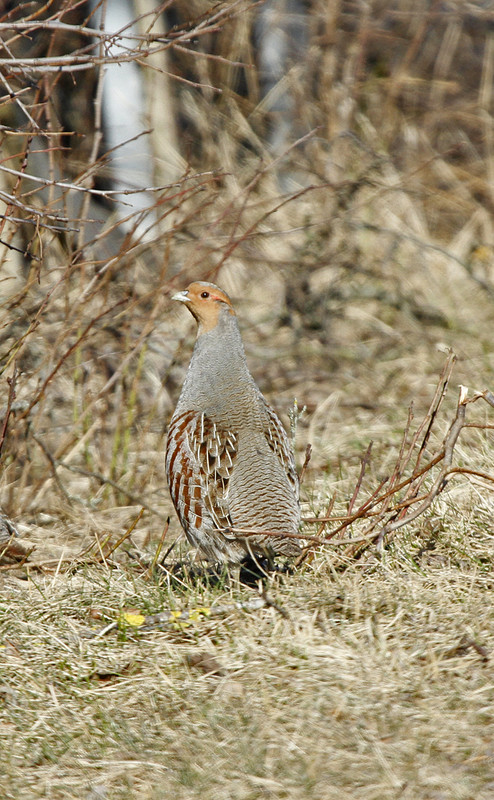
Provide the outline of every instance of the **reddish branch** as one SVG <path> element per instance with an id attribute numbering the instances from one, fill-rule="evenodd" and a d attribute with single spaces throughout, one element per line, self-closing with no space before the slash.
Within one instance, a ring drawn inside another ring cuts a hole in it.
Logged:
<path id="1" fill-rule="evenodd" d="M 307 554 L 318 546 L 330 544 L 347 547 L 342 554 L 345 559 L 358 557 L 373 544 L 377 544 L 378 549 L 391 542 L 399 529 L 415 520 L 426 512 L 454 474 L 477 477 L 494 484 L 494 476 L 475 469 L 464 468 L 453 465 L 454 451 L 463 427 L 486 428 L 490 425 L 466 423 L 466 406 L 482 398 L 494 408 L 494 394 L 488 390 L 477 392 L 469 398 L 466 388 L 461 386 L 455 415 L 439 451 L 423 465 L 423 458 L 447 390 L 455 360 L 454 354 L 450 354 L 440 377 L 428 411 L 407 445 L 413 415 L 410 410 L 397 460 L 391 476 L 383 479 L 379 485 L 357 509 L 353 510 L 360 492 L 370 457 L 371 445 L 362 459 L 361 467 L 346 515 L 342 517 L 330 517 L 334 503 L 333 497 L 324 516 L 304 519 L 305 524 L 315 524 L 319 526 L 315 535 L 293 534 L 289 538 L 305 539 L 306 544 L 303 553 L 297 560 L 297 565 L 302 562 Z M 358 521 L 368 522 L 357 538 L 341 538 Z M 238 530 L 243 536 L 258 535 L 280 535 L 267 531 Z M 332 530 L 325 532 L 328 523 L 338 523 Z M 433 479 L 430 488 L 424 489 L 426 479 Z"/>

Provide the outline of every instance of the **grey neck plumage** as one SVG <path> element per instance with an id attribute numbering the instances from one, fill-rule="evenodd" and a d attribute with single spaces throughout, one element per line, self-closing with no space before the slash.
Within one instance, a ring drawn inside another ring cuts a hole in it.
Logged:
<path id="1" fill-rule="evenodd" d="M 259 392 L 248 369 L 243 345 L 235 316 L 229 313 L 227 308 L 222 308 L 215 328 L 198 336 L 175 413 L 181 413 L 187 410 L 194 410 L 206 413 L 213 421 L 220 423 L 236 419 L 240 421 L 250 416 L 257 403 L 249 403 L 249 394 L 252 400 L 258 399 Z"/>

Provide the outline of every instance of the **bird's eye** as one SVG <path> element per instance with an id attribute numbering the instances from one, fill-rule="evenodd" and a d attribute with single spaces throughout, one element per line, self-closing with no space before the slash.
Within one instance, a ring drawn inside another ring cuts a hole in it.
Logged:
<path id="1" fill-rule="evenodd" d="M 209 292 L 205 291 L 203 291 L 200 296 L 201 296 L 201 298 L 205 299 L 209 297 Z"/>

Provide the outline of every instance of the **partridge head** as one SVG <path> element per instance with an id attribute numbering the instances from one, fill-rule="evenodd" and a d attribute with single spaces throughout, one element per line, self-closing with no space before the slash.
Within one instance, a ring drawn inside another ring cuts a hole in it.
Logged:
<path id="1" fill-rule="evenodd" d="M 166 451 L 166 472 L 172 500 L 188 540 L 209 560 L 234 563 L 254 554 L 296 556 L 300 551 L 296 537 L 300 523 L 299 486 L 291 446 L 283 426 L 275 412 L 267 403 L 249 372 L 235 312 L 228 294 L 213 284 L 197 281 L 171 298 L 184 303 L 198 323 L 196 342 L 180 396 L 169 427 Z"/>

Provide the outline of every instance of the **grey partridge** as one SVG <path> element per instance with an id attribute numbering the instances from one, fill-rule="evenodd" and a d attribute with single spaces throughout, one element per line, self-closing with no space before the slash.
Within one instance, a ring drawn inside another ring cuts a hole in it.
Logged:
<path id="1" fill-rule="evenodd" d="M 171 298 L 185 304 L 198 323 L 197 339 L 179 399 L 169 427 L 166 451 L 166 472 L 172 500 L 187 538 L 207 560 L 237 563 L 254 554 L 294 556 L 301 552 L 296 538 L 300 523 L 299 484 L 292 450 L 286 433 L 276 413 L 267 403 L 249 372 L 235 312 L 227 294 L 213 284 L 197 281 Z"/>

